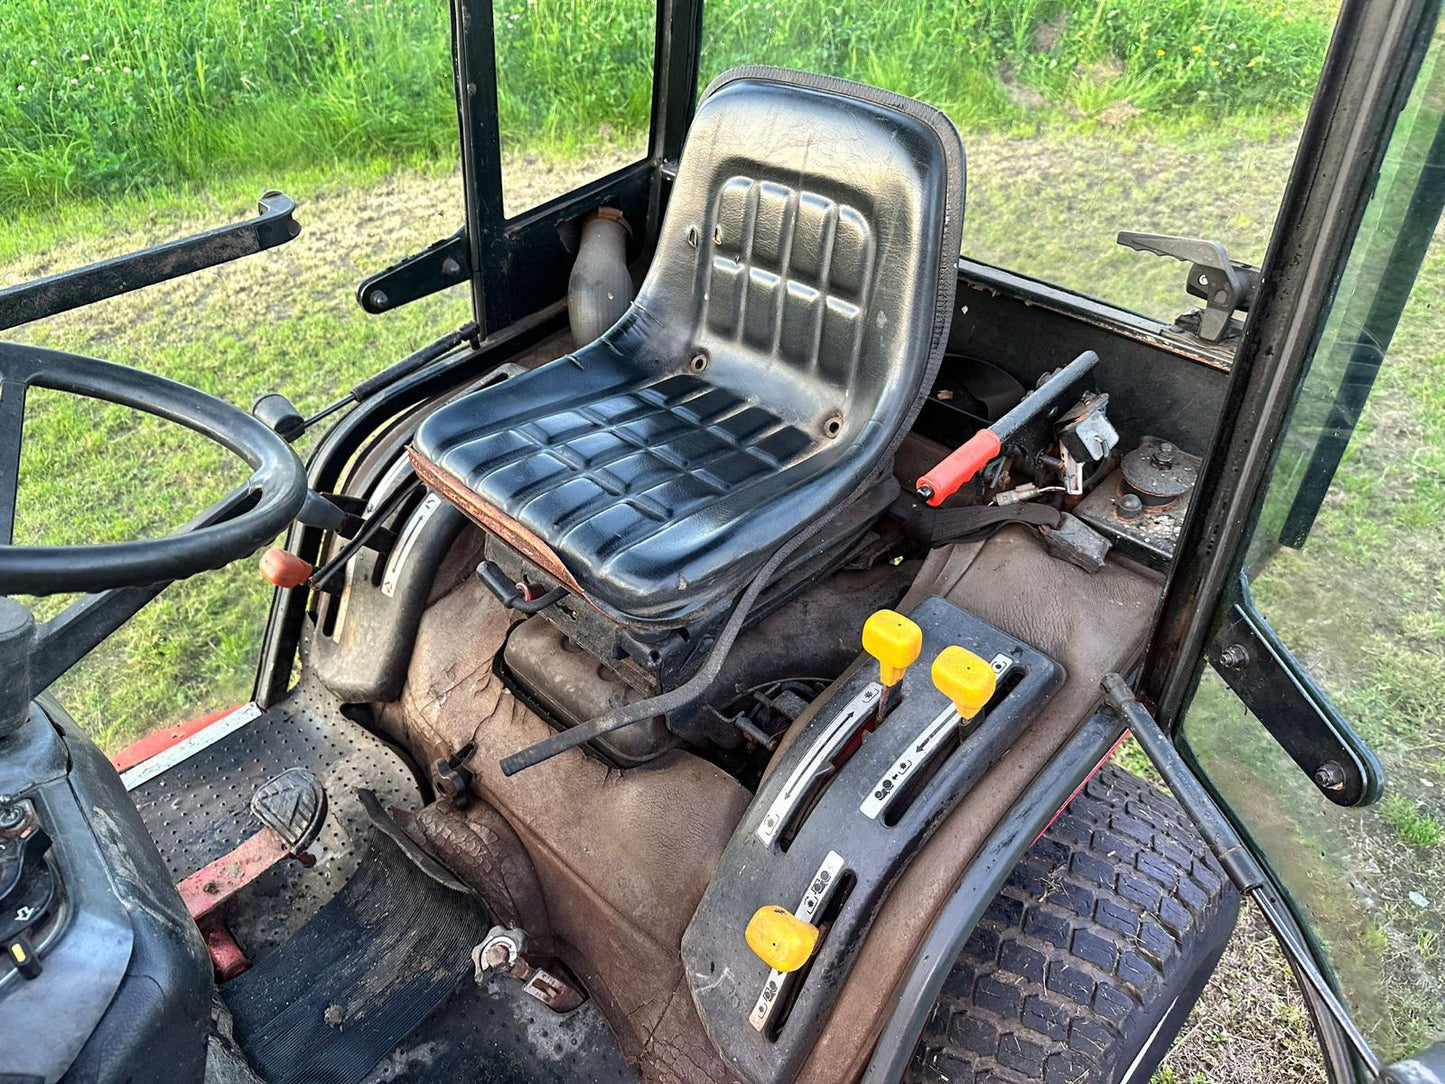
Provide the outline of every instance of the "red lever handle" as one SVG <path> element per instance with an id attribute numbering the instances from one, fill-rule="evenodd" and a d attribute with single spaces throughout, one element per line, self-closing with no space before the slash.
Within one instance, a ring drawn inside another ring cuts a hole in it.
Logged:
<path id="1" fill-rule="evenodd" d="M 974 434 L 971 438 L 917 480 L 917 491 L 930 507 L 940 505 L 1001 453 L 1001 440 L 991 429 L 985 428 Z"/>

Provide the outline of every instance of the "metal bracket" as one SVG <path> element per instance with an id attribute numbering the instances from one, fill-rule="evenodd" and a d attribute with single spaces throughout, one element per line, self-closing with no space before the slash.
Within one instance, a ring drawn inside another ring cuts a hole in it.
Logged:
<path id="1" fill-rule="evenodd" d="M 567 1013 L 578 1007 L 585 999 L 582 993 L 562 978 L 528 960 L 528 939 L 526 933 L 519 929 L 494 926 L 489 931 L 485 939 L 473 948 L 474 981 L 480 985 L 486 983 L 492 974 L 505 974 L 522 982 L 524 992 L 559 1014 Z"/>
<path id="2" fill-rule="evenodd" d="M 1384 785 L 1384 771 L 1378 759 L 1286 647 L 1253 604 L 1247 578 L 1241 574 L 1219 627 L 1204 656 L 1225 682 L 1326 797 L 1340 806 L 1368 805 L 1379 799 Z"/>
<path id="3" fill-rule="evenodd" d="M 436 242 L 421 252 L 406 257 L 384 270 L 363 280 L 357 289 L 357 302 L 369 314 L 380 314 L 470 279 L 472 272 L 468 235 L 464 227 L 451 236 Z"/>
<path id="4" fill-rule="evenodd" d="M 279 191 L 267 191 L 258 202 L 258 215 L 245 221 L 8 288 L 0 291 L 0 331 L 257 253 L 293 240 L 302 229 L 293 217 L 296 203 Z"/>

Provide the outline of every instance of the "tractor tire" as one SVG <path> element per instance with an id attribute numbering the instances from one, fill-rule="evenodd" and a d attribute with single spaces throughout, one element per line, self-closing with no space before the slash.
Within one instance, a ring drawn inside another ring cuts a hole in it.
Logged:
<path id="1" fill-rule="evenodd" d="M 1088 783 L 1029 850 L 990 905 L 952 969 L 904 1076 L 907 1082 L 1107 1084 L 1147 1082 L 1172 1043 L 1227 945 L 1238 915 L 1239 895 L 1180 807 L 1166 794 L 1121 768 L 1108 764 Z"/>

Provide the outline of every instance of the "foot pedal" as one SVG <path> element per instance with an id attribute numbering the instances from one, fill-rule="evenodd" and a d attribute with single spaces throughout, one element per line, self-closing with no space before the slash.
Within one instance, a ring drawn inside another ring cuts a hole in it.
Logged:
<path id="1" fill-rule="evenodd" d="M 219 980 L 228 980 L 247 970 L 251 963 L 225 927 L 221 910 L 244 888 L 284 860 L 293 859 L 310 868 L 316 859 L 305 851 L 317 837 L 326 820 L 328 805 L 324 788 L 314 772 L 303 768 L 290 768 L 262 785 L 252 796 L 251 811 L 264 827 L 236 848 L 181 880 L 177 888 L 192 918 L 201 929 Z"/>
<path id="2" fill-rule="evenodd" d="M 284 841 L 292 856 L 298 856 L 314 842 L 324 824 L 328 809 L 325 790 L 317 776 L 306 768 L 292 767 L 263 784 L 254 793 L 250 803 L 251 812 L 263 825 L 272 830 Z"/>
<path id="3" fill-rule="evenodd" d="M 939 597 L 929 597 L 909 615 L 922 631 L 921 665 L 908 669 L 897 686 L 891 710 L 879 719 L 880 671 L 864 655 L 773 766 L 734 834 L 682 941 L 684 965 L 707 1030 L 741 1076 L 755 1082 L 792 1078 L 810 1051 L 888 890 L 935 828 L 995 763 L 1061 686 L 1065 673 L 1054 660 Z M 760 907 L 780 905 L 817 930 L 816 947 L 803 965 L 783 971 L 750 950 L 743 933 Z"/>

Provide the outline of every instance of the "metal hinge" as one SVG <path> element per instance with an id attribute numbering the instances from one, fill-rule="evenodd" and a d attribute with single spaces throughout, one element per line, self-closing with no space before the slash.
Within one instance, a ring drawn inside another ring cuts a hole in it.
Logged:
<path id="1" fill-rule="evenodd" d="M 368 314 L 379 314 L 465 281 L 472 276 L 469 240 L 464 226 L 454 234 L 364 280 L 357 288 L 357 301 Z"/>

